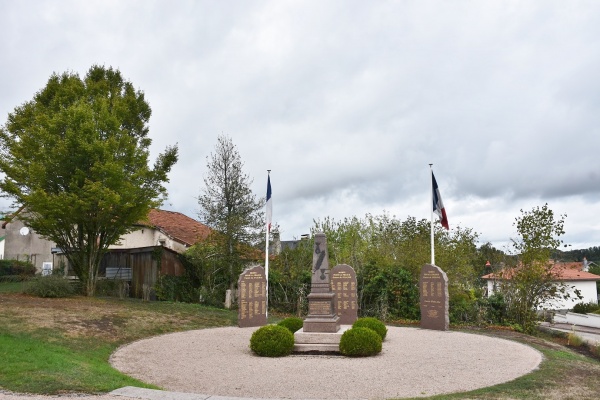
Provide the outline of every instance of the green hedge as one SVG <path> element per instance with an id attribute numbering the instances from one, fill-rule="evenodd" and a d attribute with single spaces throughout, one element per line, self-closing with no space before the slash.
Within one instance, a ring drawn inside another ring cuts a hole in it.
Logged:
<path id="1" fill-rule="evenodd" d="M 594 313 L 594 312 L 599 310 L 600 309 L 600 305 L 599 305 L 595 303 L 587 303 L 581 302 L 576 304 L 573 308 L 573 312 L 583 314 L 590 313 Z"/>
<path id="2" fill-rule="evenodd" d="M 34 276 L 36 272 L 35 266 L 29 262 L 17 260 L 13 260 L 9 259 L 5 260 L 0 260 L 0 281 L 4 280 L 9 281 L 14 281 L 19 280 L 14 277 L 19 277 L 21 281 Z M 12 277 L 10 278 L 4 278 L 6 277 Z"/>
<path id="3" fill-rule="evenodd" d="M 77 282 L 72 282 L 62 277 L 52 275 L 48 276 L 40 276 L 30 280 L 24 290 L 25 293 L 38 297 L 49 298 L 56 298 L 69 297 L 75 295 L 78 291 Z"/>

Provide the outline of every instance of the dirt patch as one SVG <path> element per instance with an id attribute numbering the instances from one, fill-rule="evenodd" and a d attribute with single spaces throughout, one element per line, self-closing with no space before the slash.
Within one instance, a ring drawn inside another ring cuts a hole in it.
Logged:
<path id="1" fill-rule="evenodd" d="M 153 326 L 166 324 L 176 326 L 186 320 L 175 316 L 154 312 L 147 312 L 131 309 L 131 305 L 125 302 L 121 304 L 117 301 L 98 298 L 76 297 L 70 298 L 48 299 L 38 298 L 20 294 L 7 294 L 0 296 L 0 309 L 5 310 L 0 316 L 0 320 L 8 326 L 18 323 L 21 330 L 32 332 L 41 329 L 48 329 L 59 332 L 67 337 L 101 338 L 107 341 L 117 343 L 132 337 L 137 337 L 135 331 L 139 331 L 143 336 L 144 331 L 151 330 Z"/>

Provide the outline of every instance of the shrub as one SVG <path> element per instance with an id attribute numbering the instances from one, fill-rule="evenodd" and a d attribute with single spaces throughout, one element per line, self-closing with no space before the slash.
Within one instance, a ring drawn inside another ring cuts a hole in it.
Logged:
<path id="1" fill-rule="evenodd" d="M 375 318 L 369 317 L 364 317 L 356 320 L 352 327 L 355 328 L 359 327 L 366 328 L 370 329 L 374 331 L 378 334 L 382 341 L 384 340 L 387 334 L 387 329 L 384 323 Z"/>
<path id="2" fill-rule="evenodd" d="M 594 345 L 590 345 L 590 350 L 596 357 L 600 357 L 600 343 L 598 343 Z"/>
<path id="3" fill-rule="evenodd" d="M 250 340 L 250 348 L 257 355 L 265 357 L 279 357 L 288 355 L 292 352 L 294 344 L 294 337 L 291 331 L 285 327 L 277 325 L 267 325 L 260 328 L 253 333 Z"/>
<path id="4" fill-rule="evenodd" d="M 579 347 L 583 345 L 584 343 L 583 339 L 579 336 L 573 332 L 572 332 L 568 334 L 568 345 L 576 347 Z"/>
<path id="5" fill-rule="evenodd" d="M 599 304 L 593 303 L 587 303 L 581 302 L 576 304 L 573 308 L 573 312 L 578 313 L 584 314 L 588 313 L 592 313 L 599 310 L 600 308 Z"/>
<path id="6" fill-rule="evenodd" d="M 76 288 L 72 283 L 65 279 L 57 276 L 49 275 L 51 276 L 37 277 L 30 281 L 25 288 L 24 292 L 31 295 L 46 298 L 55 298 L 68 297 L 74 295 L 76 292 Z"/>
<path id="7" fill-rule="evenodd" d="M 507 307 L 502 293 L 495 293 L 490 296 L 480 299 L 480 302 L 483 308 L 485 309 L 487 322 L 494 324 L 505 324 L 507 317 Z"/>
<path id="8" fill-rule="evenodd" d="M 400 267 L 383 270 L 377 264 L 369 263 L 357 274 L 357 280 L 365 282 L 361 294 L 361 309 L 362 315 L 378 317 L 383 320 L 392 319 L 405 319 L 418 320 L 420 317 L 419 294 L 418 280 L 415 279 L 411 273 Z"/>
<path id="9" fill-rule="evenodd" d="M 294 333 L 299 330 L 303 327 L 303 321 L 301 318 L 293 317 L 289 317 L 279 322 L 277 325 L 282 326 L 288 329 L 293 333 Z"/>
<path id="10" fill-rule="evenodd" d="M 130 289 L 129 282 L 125 280 L 115 279 L 104 279 L 97 281 L 96 290 L 96 296 L 118 297 L 122 299 L 129 297 L 129 293 Z"/>
<path id="11" fill-rule="evenodd" d="M 159 274 L 158 279 L 154 287 L 158 300 L 176 302 L 196 303 L 199 302 L 199 290 L 193 287 L 189 279 L 185 276 L 181 276 L 165 275 Z M 223 303 L 224 297 L 220 301 L 215 303 L 216 306 L 223 307 Z"/>
<path id="12" fill-rule="evenodd" d="M 339 348 L 341 353 L 346 356 L 355 357 L 360 357 L 371 356 L 380 353 L 382 349 L 382 340 L 379 334 L 373 330 L 365 327 L 354 327 L 344 332 L 340 340 Z"/>
<path id="13" fill-rule="evenodd" d="M 6 278 L 7 281 L 17 281 L 16 277 L 20 277 L 21 281 L 34 276 L 36 272 L 36 268 L 30 262 L 15 260 L 0 260 L 0 281 L 4 277 L 12 277 L 10 278 Z"/>
<path id="14" fill-rule="evenodd" d="M 14 282 L 21 282 L 26 281 L 30 279 L 30 277 L 22 275 L 3 275 L 5 276 L 0 276 L 0 282 L 5 282 L 9 283 Z"/>
<path id="15" fill-rule="evenodd" d="M 119 289 L 118 288 L 118 281 L 114 279 L 103 279 L 97 281 L 95 293 L 96 296 L 102 296 L 117 297 Z"/>

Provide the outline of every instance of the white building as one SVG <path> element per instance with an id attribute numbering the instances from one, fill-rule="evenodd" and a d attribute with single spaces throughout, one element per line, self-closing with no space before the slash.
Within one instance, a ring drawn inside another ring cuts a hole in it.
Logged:
<path id="1" fill-rule="evenodd" d="M 598 303 L 598 295 L 596 282 L 600 280 L 600 276 L 584 271 L 584 264 L 579 262 L 572 262 L 568 263 L 557 263 L 552 267 L 552 271 L 556 278 L 557 285 L 561 283 L 565 285 L 569 294 L 569 299 L 556 299 L 550 304 L 544 305 L 543 309 L 560 310 L 567 310 L 572 309 L 574 305 L 581 302 L 588 303 Z M 491 273 L 481 277 L 487 281 L 487 287 L 488 297 L 493 294 L 506 278 L 498 274 Z M 577 290 L 582 297 L 580 300 L 575 294 Z"/>

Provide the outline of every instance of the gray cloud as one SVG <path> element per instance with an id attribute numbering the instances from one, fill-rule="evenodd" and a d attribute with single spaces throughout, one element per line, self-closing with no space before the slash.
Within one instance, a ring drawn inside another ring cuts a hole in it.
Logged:
<path id="1" fill-rule="evenodd" d="M 595 43 L 600 30 L 600 5 L 587 2 L 465 2 L 259 1 L 230 2 L 182 1 L 171 3 L 152 1 L 108 2 L 104 1 L 0 2 L 0 77 L 0 119 L 43 87 L 52 72 L 74 71 L 83 74 L 94 63 L 115 66 L 145 94 L 153 110 L 151 129 L 153 155 L 177 141 L 180 146 L 180 161 L 171 174 L 168 208 L 195 216 L 207 158 L 221 133 L 231 136 L 238 147 L 257 195 L 264 196 L 267 168 L 272 170 L 274 217 L 286 235 L 293 238 L 308 231 L 314 218 L 358 216 L 386 211 L 401 217 L 429 218 L 429 162 L 433 164 L 452 225 L 468 226 L 481 233 L 481 240 L 503 243 L 512 235 L 512 222 L 521 210 L 548 202 L 558 212 L 567 212 L 567 233 L 574 244 L 597 245 L 600 239 L 598 190 L 600 170 L 595 153 L 600 144 L 598 106 L 600 102 L 600 49 Z"/>

